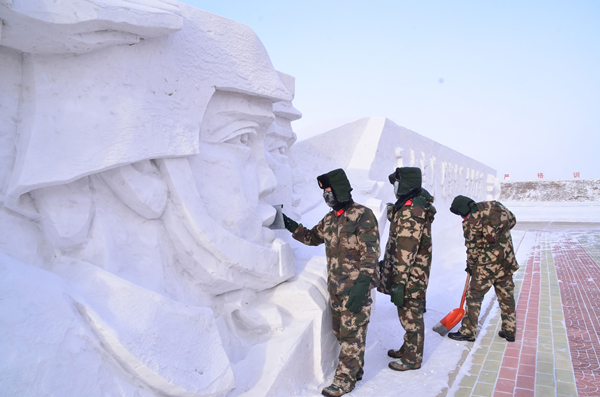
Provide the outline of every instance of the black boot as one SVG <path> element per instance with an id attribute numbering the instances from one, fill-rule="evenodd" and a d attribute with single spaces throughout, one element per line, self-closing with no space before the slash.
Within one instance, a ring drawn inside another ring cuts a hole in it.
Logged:
<path id="1" fill-rule="evenodd" d="M 465 341 L 474 342 L 476 338 L 468 336 L 462 334 L 458 331 L 453 333 L 448 333 L 448 337 L 454 340 L 461 341 Z"/>
<path id="2" fill-rule="evenodd" d="M 394 358 L 399 359 L 403 357 L 403 354 L 402 349 L 397 350 L 390 349 L 387 353 L 388 356 Z"/>
<path id="3" fill-rule="evenodd" d="M 498 336 L 502 338 L 507 339 L 505 340 L 509 342 L 513 342 L 515 341 L 515 337 L 513 336 L 507 336 L 501 329 L 498 333 Z"/>

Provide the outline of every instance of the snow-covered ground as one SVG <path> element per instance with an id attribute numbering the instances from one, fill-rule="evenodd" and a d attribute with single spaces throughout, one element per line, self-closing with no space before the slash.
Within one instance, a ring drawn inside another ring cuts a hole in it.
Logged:
<path id="1" fill-rule="evenodd" d="M 535 203 L 533 202 L 502 202 L 510 208 L 517 218 L 518 222 L 533 222 L 556 223 L 596 223 L 600 222 L 600 202 L 562 202 L 558 203 L 542 202 Z"/>

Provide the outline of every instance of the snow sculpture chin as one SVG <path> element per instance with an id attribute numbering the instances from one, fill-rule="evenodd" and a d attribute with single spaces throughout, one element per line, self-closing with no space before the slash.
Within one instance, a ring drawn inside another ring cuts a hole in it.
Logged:
<path id="1" fill-rule="evenodd" d="M 21 360 L 0 367 L 11 381 L 8 390 L 21 391 L 25 385 L 34 385 L 31 394 L 45 394 L 50 390 L 63 395 L 98 394 L 107 390 L 132 395 L 224 395 L 237 387 L 240 393 L 264 382 L 233 375 L 235 364 L 243 370 L 254 366 L 252 357 L 262 357 L 262 351 L 252 347 L 283 334 L 285 323 L 298 334 L 284 338 L 291 348 L 275 353 L 284 356 L 298 346 L 311 346 L 302 361 L 313 360 L 312 344 L 322 336 L 309 328 L 327 316 L 322 278 L 314 273 L 283 288 L 272 288 L 294 276 L 295 264 L 289 245 L 268 228 L 274 217 L 273 201 L 292 203 L 291 183 L 282 191 L 265 157 L 265 138 L 275 119 L 272 103 L 285 103 L 290 110 L 292 97 L 255 34 L 245 26 L 170 0 L 115 0 L 62 2 L 14 0 L 0 3 L 1 34 L 0 43 L 0 88 L 7 94 L 6 106 L 0 106 L 0 270 L 4 276 L 0 295 L 13 293 L 12 300 L 0 299 L 0 319 L 11 323 L 10 345 L 1 346 Z M 278 361 L 270 370 L 256 371 L 254 376 L 268 378 L 262 392 L 287 385 L 291 365 L 282 369 Z M 40 350 L 34 343 L 36 330 L 51 322 L 55 324 Z M 29 305 L 37 305 L 44 315 L 25 317 L 10 314 Z M 304 366 L 300 384 L 319 376 L 320 367 Z M 62 371 L 77 373 L 80 382 L 67 385 L 58 381 L 66 375 Z M 315 360 L 330 361 L 336 352 L 328 352 L 326 358 L 314 351 Z M 307 296 L 306 305 L 299 304 L 298 295 Z M 302 326 L 293 314 L 302 312 Z M 75 350 L 65 355 L 64 346 L 69 345 Z M 36 352 L 24 356 L 19 351 Z"/>

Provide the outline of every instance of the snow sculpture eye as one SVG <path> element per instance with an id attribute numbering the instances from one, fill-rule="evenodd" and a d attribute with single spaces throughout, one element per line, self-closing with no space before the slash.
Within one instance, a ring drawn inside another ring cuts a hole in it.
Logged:
<path id="1" fill-rule="evenodd" d="M 288 152 L 288 146 L 286 142 L 282 140 L 278 140 L 268 146 L 268 151 L 271 156 L 277 161 L 283 163 L 287 162 Z"/>
<path id="2" fill-rule="evenodd" d="M 287 155 L 287 145 L 283 142 L 281 142 L 274 147 L 273 147 L 269 150 L 272 154 L 285 155 L 283 156 Z"/>
<path id="3" fill-rule="evenodd" d="M 225 143 L 231 144 L 239 146 L 249 146 L 253 138 L 253 137 L 257 135 L 254 128 L 247 127 L 235 131 L 231 135 L 226 138 Z"/>

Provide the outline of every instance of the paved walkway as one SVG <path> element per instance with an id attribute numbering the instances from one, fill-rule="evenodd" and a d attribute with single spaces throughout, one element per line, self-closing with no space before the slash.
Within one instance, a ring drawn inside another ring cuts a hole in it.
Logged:
<path id="1" fill-rule="evenodd" d="M 500 313 L 495 302 L 468 359 L 473 363 L 468 371 L 462 371 L 457 378 L 458 387 L 452 387 L 451 392 L 456 396 L 600 396 L 600 230 L 584 231 L 528 231 L 535 234 L 535 244 L 526 262 L 515 275 L 515 295 L 517 299 L 517 334 L 515 343 L 508 343 L 496 335 L 501 328 Z"/>

